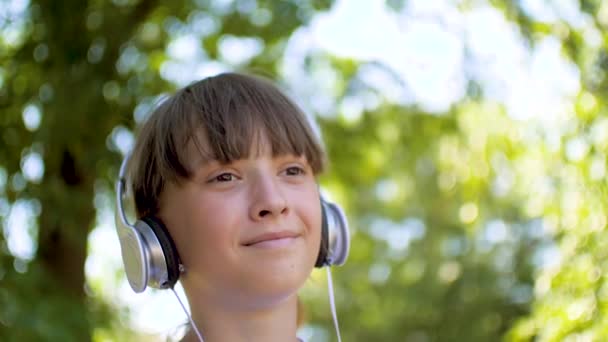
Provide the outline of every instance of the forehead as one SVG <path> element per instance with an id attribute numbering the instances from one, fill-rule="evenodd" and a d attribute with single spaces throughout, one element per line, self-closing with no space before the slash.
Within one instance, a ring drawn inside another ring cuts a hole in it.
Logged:
<path id="1" fill-rule="evenodd" d="M 194 170 L 204 165 L 212 162 L 229 163 L 233 161 L 241 159 L 254 158 L 259 156 L 268 155 L 276 156 L 282 154 L 295 154 L 295 151 L 286 151 L 279 153 L 273 149 L 268 134 L 264 132 L 260 127 L 249 136 L 248 143 L 242 144 L 244 148 L 239 149 L 235 155 L 231 158 L 225 159 L 218 156 L 226 153 L 219 151 L 215 151 L 211 145 L 204 130 L 200 129 L 196 131 L 186 145 L 181 160 L 188 170 Z M 226 149 L 226 146 L 219 146 L 220 148 Z"/>

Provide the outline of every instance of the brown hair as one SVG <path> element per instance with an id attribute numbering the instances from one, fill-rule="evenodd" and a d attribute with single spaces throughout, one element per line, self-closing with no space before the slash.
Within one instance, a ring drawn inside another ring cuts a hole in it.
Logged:
<path id="1" fill-rule="evenodd" d="M 133 189 L 138 217 L 155 214 L 158 210 L 160 196 L 167 182 L 178 183 L 192 176 L 192 167 L 187 158 L 188 146 L 195 146 L 203 160 L 216 160 L 223 164 L 248 157 L 252 147 L 260 143 L 260 139 L 267 138 L 274 156 L 288 154 L 306 157 L 316 175 L 322 171 L 325 163 L 325 155 L 307 119 L 300 109 L 268 80 L 253 76 L 233 73 L 226 73 L 199 81 L 183 88 L 160 104 L 141 129 L 128 166 L 129 176 Z"/>

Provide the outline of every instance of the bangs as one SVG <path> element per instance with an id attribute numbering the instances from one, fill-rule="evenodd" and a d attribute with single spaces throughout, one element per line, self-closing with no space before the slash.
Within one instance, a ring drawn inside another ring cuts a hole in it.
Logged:
<path id="1" fill-rule="evenodd" d="M 251 153 L 260 153 L 265 142 L 269 143 L 273 157 L 290 154 L 306 157 L 316 175 L 324 169 L 324 154 L 305 116 L 297 106 L 267 81 L 249 76 L 227 74 L 201 81 L 185 88 L 177 95 L 175 101 L 186 120 L 179 120 L 185 125 L 174 130 L 176 140 L 181 142 L 178 146 L 193 146 L 201 158 L 201 162 L 214 160 L 225 164 L 241 159 L 249 159 Z M 188 177 L 192 171 L 192 161 L 187 161 L 189 148 L 181 148 L 174 151 L 175 155 L 164 160 L 178 162 L 179 166 L 173 169 L 187 171 L 177 173 Z"/>

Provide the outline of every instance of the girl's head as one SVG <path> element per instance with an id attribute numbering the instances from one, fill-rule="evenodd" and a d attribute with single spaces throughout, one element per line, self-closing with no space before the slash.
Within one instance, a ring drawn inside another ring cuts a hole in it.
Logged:
<path id="1" fill-rule="evenodd" d="M 187 294 L 194 301 L 201 299 L 210 305 L 216 304 L 226 308 L 268 306 L 291 297 L 309 276 L 319 253 L 321 234 L 321 204 L 315 176 L 323 170 L 324 154 L 307 119 L 298 107 L 269 82 L 256 77 L 231 73 L 208 78 L 180 90 L 161 104 L 141 129 L 128 168 L 138 216 L 154 216 L 164 223 L 179 252 L 181 260 L 187 271 L 181 278 Z"/>

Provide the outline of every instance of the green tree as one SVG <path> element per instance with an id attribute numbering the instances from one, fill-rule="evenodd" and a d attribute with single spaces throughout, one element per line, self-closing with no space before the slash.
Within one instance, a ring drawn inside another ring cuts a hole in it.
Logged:
<path id="1" fill-rule="evenodd" d="M 112 311 L 86 292 L 84 270 L 88 235 L 95 222 L 94 195 L 97 187 L 113 182 L 120 157 L 110 135 L 116 127 L 134 127 L 133 110 L 143 100 L 176 87 L 159 76 L 160 65 L 167 59 L 166 48 L 170 41 L 196 24 L 210 26 L 195 32 L 210 59 L 218 58 L 218 40 L 225 35 L 259 37 L 266 48 L 248 65 L 274 76 L 274 60 L 292 31 L 306 21 L 317 8 L 328 5 L 322 1 L 299 7 L 295 1 L 261 1 L 247 5 L 229 4 L 217 5 L 212 1 L 165 1 L 31 1 L 23 12 L 2 17 L 0 48 L 1 83 L 0 96 L 2 143 L 0 154 L 3 206 L 21 204 L 34 217 L 29 228 L 35 235 L 38 246 L 34 255 L 24 260 L 9 253 L 6 234 L 2 237 L 0 305 L 0 339 L 8 341 L 49 340 L 80 341 L 91 340 L 91 327 L 107 324 Z M 39 176 L 26 174 L 23 166 L 28 160 L 43 166 L 44 172 Z"/>
<path id="2" fill-rule="evenodd" d="M 539 148 L 548 151 L 537 156 L 537 163 L 547 165 L 541 175 L 555 186 L 551 196 L 535 203 L 541 216 L 550 228 L 547 235 L 554 239 L 559 252 L 559 259 L 549 267 L 535 270 L 534 299 L 530 315 L 518 321 L 505 337 L 511 341 L 572 341 L 576 340 L 601 341 L 608 338 L 606 326 L 606 270 L 606 234 L 608 210 L 606 174 L 608 142 L 608 129 L 606 95 L 608 80 L 606 76 L 607 36 L 606 3 L 599 1 L 579 1 L 578 5 L 584 19 L 583 25 L 566 20 L 538 24 L 518 6 L 506 6 L 506 12 L 527 33 L 531 45 L 546 36 L 556 37 L 563 43 L 563 52 L 577 67 L 580 73 L 581 89 L 567 117 L 567 123 L 560 132 L 559 149 L 555 149 L 548 139 L 539 143 Z M 528 182 L 541 181 L 540 177 L 529 177 Z"/>

